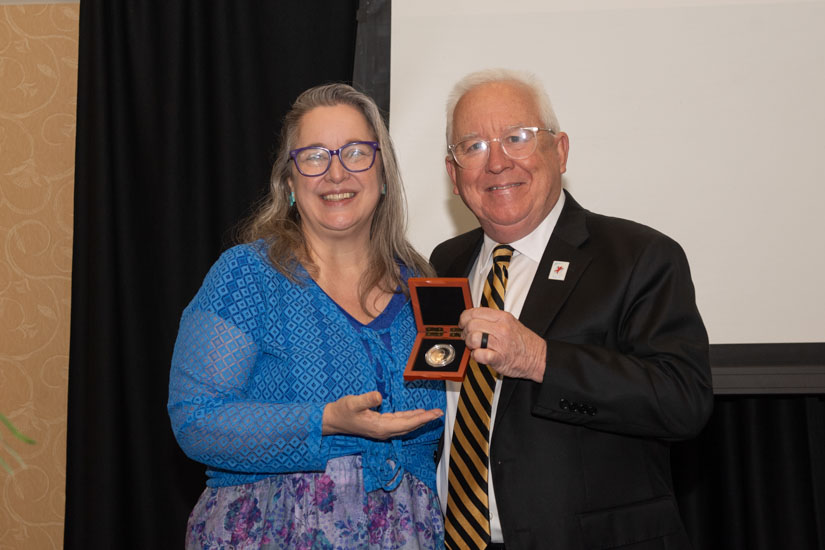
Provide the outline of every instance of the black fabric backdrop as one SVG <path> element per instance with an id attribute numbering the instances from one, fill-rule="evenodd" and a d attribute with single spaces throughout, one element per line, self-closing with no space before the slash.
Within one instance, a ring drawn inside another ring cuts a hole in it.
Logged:
<path id="1" fill-rule="evenodd" d="M 318 83 L 352 80 L 358 1 L 303 0 L 299 2 L 167 0 L 154 2 L 83 0 L 80 7 L 80 34 L 69 405 L 65 547 L 70 549 L 181 548 L 187 515 L 205 485 L 204 468 L 185 457 L 174 440 L 166 411 L 169 365 L 180 314 L 222 249 L 231 243 L 233 226 L 249 212 L 251 205 L 265 193 L 281 118 L 300 91 Z"/>
<path id="2" fill-rule="evenodd" d="M 674 445 L 672 451 L 672 466 L 676 492 L 683 518 L 696 550 L 825 550 L 825 400 L 815 396 L 766 396 L 716 396 L 713 414 L 707 426 L 696 439 Z"/>
<path id="3" fill-rule="evenodd" d="M 181 548 L 187 515 L 204 486 L 204 467 L 187 459 L 174 442 L 165 408 L 170 357 L 180 314 L 220 251 L 231 244 L 232 228 L 265 191 L 280 120 L 292 99 L 303 89 L 322 82 L 352 80 L 352 73 L 385 109 L 389 100 L 389 0 L 362 0 L 356 50 L 356 0 L 329 2 L 317 0 L 299 2 L 170 0 L 159 2 L 82 0 L 80 38 L 65 549 Z M 685 523 L 697 550 L 825 549 L 825 402 L 818 396 L 761 396 L 757 397 L 717 397 L 715 412 L 699 438 L 673 446 L 673 476 Z"/>

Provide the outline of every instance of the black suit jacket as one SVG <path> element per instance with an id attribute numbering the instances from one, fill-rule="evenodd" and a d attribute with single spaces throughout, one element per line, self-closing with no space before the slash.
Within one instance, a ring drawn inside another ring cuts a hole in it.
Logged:
<path id="1" fill-rule="evenodd" d="M 490 448 L 491 471 L 505 543 L 508 549 L 690 549 L 690 545 L 681 522 L 672 489 L 669 442 L 694 436 L 704 427 L 713 406 L 707 334 L 695 304 L 694 290 L 685 253 L 675 241 L 652 229 L 630 221 L 598 215 L 585 210 L 567 194 L 565 205 L 543 256 L 525 302 L 519 321 L 547 340 L 546 372 L 542 384 L 522 379 L 504 378 Z M 476 229 L 438 245 L 430 260 L 440 276 L 467 276 L 482 244 L 482 230 Z M 554 260 L 570 262 L 565 281 L 547 279 Z"/>

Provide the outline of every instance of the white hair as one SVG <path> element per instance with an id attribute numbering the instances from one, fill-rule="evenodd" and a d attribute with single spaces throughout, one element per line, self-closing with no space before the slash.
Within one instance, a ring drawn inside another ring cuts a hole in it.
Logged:
<path id="1" fill-rule="evenodd" d="M 512 82 L 526 87 L 532 94 L 538 107 L 543 126 L 552 130 L 557 134 L 560 130 L 559 124 L 548 95 L 541 82 L 534 74 L 524 71 L 500 68 L 492 68 L 470 73 L 458 81 L 454 86 L 448 97 L 446 109 L 446 137 L 448 145 L 452 141 L 453 119 L 455 109 L 459 101 L 465 94 L 482 85 L 498 82 Z"/>

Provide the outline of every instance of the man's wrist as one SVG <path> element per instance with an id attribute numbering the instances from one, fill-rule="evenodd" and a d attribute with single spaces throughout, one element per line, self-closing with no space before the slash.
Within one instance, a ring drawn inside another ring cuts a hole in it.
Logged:
<path id="1" fill-rule="evenodd" d="M 531 380 L 539 383 L 543 382 L 547 364 L 547 342 L 542 338 L 538 337 L 537 348 L 535 354 L 534 353 L 533 366 Z"/>

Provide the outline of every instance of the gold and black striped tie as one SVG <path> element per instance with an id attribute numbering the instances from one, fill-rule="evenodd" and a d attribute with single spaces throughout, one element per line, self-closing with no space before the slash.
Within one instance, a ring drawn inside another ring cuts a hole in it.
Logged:
<path id="1" fill-rule="evenodd" d="M 494 370 L 471 359 L 460 392 L 449 457 L 448 494 L 445 524 L 445 537 L 446 547 L 452 550 L 475 548 L 485 549 L 490 540 L 488 489 L 488 441 L 491 409 L 496 377 Z M 514 249 L 507 245 L 497 245 L 493 251 L 493 266 L 488 275 L 479 306 L 503 310 L 509 263 Z"/>

